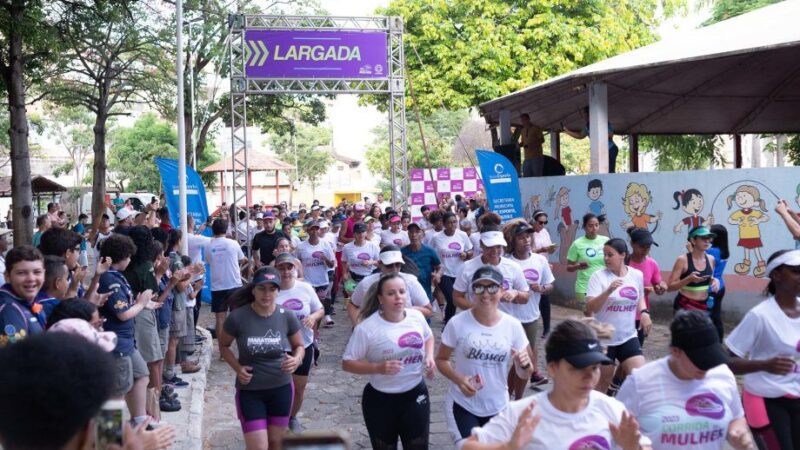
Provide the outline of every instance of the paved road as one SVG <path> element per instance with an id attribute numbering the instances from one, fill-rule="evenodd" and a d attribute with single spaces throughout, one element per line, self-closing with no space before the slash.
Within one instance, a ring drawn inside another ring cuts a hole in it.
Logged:
<path id="1" fill-rule="evenodd" d="M 366 382 L 364 378 L 341 371 L 341 357 L 350 334 L 350 325 L 340 302 L 337 306 L 336 324 L 332 329 L 323 329 L 321 337 L 321 355 L 318 366 L 313 368 L 307 390 L 305 402 L 298 416 L 306 430 L 344 430 L 351 434 L 353 449 L 370 448 L 367 431 L 363 423 L 360 401 L 361 393 Z M 233 403 L 233 372 L 219 357 L 216 347 L 212 355 L 206 390 L 203 426 L 204 448 L 233 450 L 245 448 Z M 438 373 L 435 380 L 429 384 L 431 399 L 431 448 L 442 449 L 454 448 L 447 429 L 443 410 L 448 381 Z M 645 345 L 645 353 L 648 359 L 654 359 L 666 354 L 670 335 L 666 326 L 657 324 Z M 554 306 L 552 313 L 554 322 L 577 316 L 577 311 Z M 432 325 L 438 342 L 442 328 L 441 319 L 435 318 Z M 200 324 L 207 325 L 211 323 L 210 315 L 205 309 Z M 540 351 L 540 368 L 543 360 L 543 351 Z M 533 394 L 534 390 L 528 389 L 526 394 Z"/>

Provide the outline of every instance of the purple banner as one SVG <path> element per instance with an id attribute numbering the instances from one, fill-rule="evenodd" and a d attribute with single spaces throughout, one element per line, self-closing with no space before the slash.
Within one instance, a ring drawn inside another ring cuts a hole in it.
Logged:
<path id="1" fill-rule="evenodd" d="M 386 32 L 364 32 L 281 30 L 250 30 L 245 32 L 245 73 L 248 78 L 330 78 L 375 79 L 388 78 L 388 38 Z"/>

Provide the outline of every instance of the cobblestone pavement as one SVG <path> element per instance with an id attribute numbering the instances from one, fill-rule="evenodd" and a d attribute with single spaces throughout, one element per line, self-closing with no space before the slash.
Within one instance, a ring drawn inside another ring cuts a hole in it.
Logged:
<path id="1" fill-rule="evenodd" d="M 363 422 L 360 400 L 361 394 L 366 382 L 365 378 L 344 372 L 341 368 L 341 356 L 349 338 L 351 325 L 339 301 L 336 306 L 335 327 L 321 330 L 320 345 L 321 355 L 318 366 L 312 369 L 303 406 L 298 416 L 305 430 L 346 430 L 351 436 L 353 449 L 370 448 L 368 435 Z M 208 449 L 222 449 L 231 450 L 245 448 L 233 401 L 234 393 L 234 372 L 219 358 L 218 349 L 214 348 L 208 373 L 203 424 L 203 448 Z M 448 381 L 437 372 L 436 379 L 428 384 L 431 399 L 430 449 L 454 449 L 448 432 L 443 410 Z M 666 324 L 657 324 L 643 347 L 648 361 L 666 355 L 669 341 L 669 333 Z M 553 306 L 552 315 L 554 324 L 567 318 L 579 316 L 579 311 Z M 443 322 L 435 315 L 432 326 L 438 344 Z M 210 312 L 204 308 L 200 325 L 209 325 L 212 321 Z M 543 366 L 542 342 L 538 341 L 540 358 L 539 367 Z M 527 389 L 526 395 L 534 394 L 535 390 Z"/>

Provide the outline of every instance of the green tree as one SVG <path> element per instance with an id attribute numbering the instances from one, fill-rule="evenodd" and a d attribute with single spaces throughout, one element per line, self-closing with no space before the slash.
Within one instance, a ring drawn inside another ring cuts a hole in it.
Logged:
<path id="1" fill-rule="evenodd" d="M 431 167 L 448 167 L 453 165 L 451 150 L 462 126 L 469 118 L 469 112 L 465 109 L 450 111 L 440 109 L 428 116 L 422 117 L 422 125 L 429 154 Z M 388 125 L 381 125 L 372 131 L 375 138 L 372 144 L 368 148 L 366 154 L 367 167 L 372 172 L 381 176 L 387 180 L 391 178 L 391 170 L 389 148 Z M 414 121 L 407 124 L 407 168 L 428 168 L 418 124 Z"/>
<path id="2" fill-rule="evenodd" d="M 712 12 L 711 16 L 703 25 L 705 26 L 729 19 L 748 12 L 782 1 L 783 0 L 711 0 L 712 6 Z"/>
<path id="3" fill-rule="evenodd" d="M 52 113 L 45 119 L 48 125 L 46 133 L 68 152 L 71 160 L 62 166 L 54 169 L 54 175 L 58 176 L 62 173 L 72 173 L 74 177 L 74 186 L 80 188 L 86 176 L 86 169 L 91 159 L 94 136 L 92 129 L 94 122 L 94 116 L 83 108 L 58 107 L 57 105 L 48 104 L 46 109 Z"/>
<path id="4" fill-rule="evenodd" d="M 327 150 L 331 143 L 332 134 L 330 129 L 301 123 L 298 127 L 285 134 L 272 135 L 269 144 L 280 160 L 297 167 L 296 173 L 290 173 L 290 182 L 306 183 L 310 184 L 314 194 L 320 179 L 334 162 L 331 152 Z"/>
<path id="5" fill-rule="evenodd" d="M 172 124 L 158 119 L 154 114 L 145 114 L 138 119 L 131 128 L 120 128 L 113 131 L 108 158 L 109 182 L 113 183 L 120 191 L 141 190 L 155 193 L 160 192 L 160 175 L 154 161 L 155 157 L 177 158 L 177 133 Z"/>
<path id="6" fill-rule="evenodd" d="M 712 163 L 716 166 L 720 166 L 726 163 L 722 149 L 723 140 L 717 135 L 652 135 L 641 137 L 639 145 L 642 153 L 654 153 L 656 166 L 659 171 L 693 170 L 708 169 Z"/>
<path id="7" fill-rule="evenodd" d="M 408 77 L 412 79 L 418 103 L 423 113 L 428 114 L 439 108 L 456 109 L 471 107 L 541 81 L 652 42 L 656 39 L 654 31 L 659 22 L 656 12 L 661 6 L 666 15 L 671 15 L 686 4 L 685 0 L 602 0 L 554 2 L 550 0 L 457 0 L 445 1 L 415 0 L 393 0 L 388 7 L 379 9 L 380 14 L 403 17 L 405 21 L 404 41 Z"/>

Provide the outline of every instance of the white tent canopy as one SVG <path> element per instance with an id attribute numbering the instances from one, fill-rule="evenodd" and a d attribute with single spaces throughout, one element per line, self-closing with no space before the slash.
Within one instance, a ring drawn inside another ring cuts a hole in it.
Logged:
<path id="1" fill-rule="evenodd" d="M 498 124 L 501 109 L 510 111 L 512 123 L 523 113 L 528 113 L 533 123 L 550 130 L 559 130 L 562 124 L 571 129 L 581 129 L 587 121 L 581 110 L 588 105 L 588 86 L 596 81 L 606 83 L 608 95 L 608 116 L 616 134 L 702 134 L 799 132 L 800 125 L 800 0 L 788 0 L 706 27 L 690 31 L 582 68 L 480 105 L 480 112 L 489 124 Z"/>

